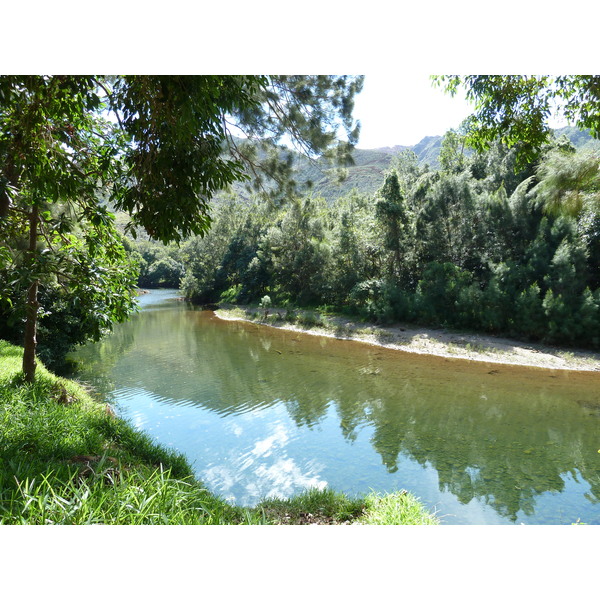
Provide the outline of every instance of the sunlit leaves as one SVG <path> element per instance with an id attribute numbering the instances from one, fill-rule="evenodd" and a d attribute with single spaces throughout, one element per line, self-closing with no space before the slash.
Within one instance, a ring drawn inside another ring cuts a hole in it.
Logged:
<path id="1" fill-rule="evenodd" d="M 555 151 L 549 154 L 540 165 L 537 171 L 539 182 L 535 188 L 535 196 L 547 210 L 555 214 L 566 213 L 577 216 L 588 206 L 598 211 L 600 207 L 600 155 L 591 152 L 569 153 Z"/>
<path id="2" fill-rule="evenodd" d="M 353 98 L 363 85 L 361 76 L 234 76 L 0 76 L 0 231 L 11 246 L 3 255 L 5 280 L 11 280 L 12 288 L 2 283 L 2 297 L 9 301 L 30 284 L 68 289 L 78 302 L 88 302 L 93 336 L 112 321 L 122 319 L 132 307 L 131 293 L 134 277 L 114 229 L 114 219 L 106 205 L 129 212 L 131 235 L 140 227 L 156 240 L 181 242 L 193 234 L 203 236 L 211 226 L 210 200 L 236 181 L 249 181 L 276 198 L 295 195 L 293 161 L 281 159 L 277 146 L 285 137 L 311 157 L 323 155 L 344 163 L 358 130 L 352 118 Z M 348 142 L 335 142 L 339 129 L 346 130 Z M 233 132 L 240 132 L 245 141 L 238 144 Z M 265 178 L 276 182 L 268 187 Z"/>
<path id="3" fill-rule="evenodd" d="M 466 76 L 437 76 L 432 79 L 451 94 L 455 94 L 459 87 L 465 87 L 467 97 L 474 105 L 474 114 L 467 120 L 469 144 L 479 151 L 487 149 L 492 141 L 499 140 L 509 146 L 519 145 L 519 165 L 537 158 L 540 149 L 550 138 L 551 131 L 548 122 L 551 115 L 563 116 L 581 128 L 588 128 L 594 137 L 600 137 L 600 76 L 573 76 L 470 75 Z"/>

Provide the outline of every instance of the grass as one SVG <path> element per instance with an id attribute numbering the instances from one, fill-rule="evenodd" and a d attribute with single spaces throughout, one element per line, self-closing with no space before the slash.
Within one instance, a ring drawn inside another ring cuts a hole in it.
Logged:
<path id="1" fill-rule="evenodd" d="M 366 507 L 363 515 L 359 520 L 360 523 L 368 525 L 391 525 L 399 523 L 409 523 L 415 525 L 435 525 L 441 523 L 435 515 L 425 512 L 420 502 L 411 494 L 404 491 L 399 491 L 394 493 L 384 494 L 373 493 L 367 496 L 365 500 Z"/>
<path id="2" fill-rule="evenodd" d="M 0 524 L 78 524 L 101 523 L 124 524 L 212 524 L 264 522 L 260 514 L 232 506 L 211 494 L 196 481 L 185 457 L 159 445 L 125 421 L 112 416 L 103 403 L 96 402 L 74 382 L 57 377 L 38 364 L 35 384 L 25 384 L 20 375 L 22 350 L 0 340 Z"/>
<path id="3" fill-rule="evenodd" d="M 316 489 L 311 489 L 290 499 L 268 499 L 258 505 L 257 509 L 263 511 L 266 518 L 275 523 L 296 525 L 301 524 L 343 524 L 353 522 L 360 518 L 365 507 L 364 501 L 360 499 L 350 499 L 345 495 L 329 489 L 320 490 Z"/>
<path id="4" fill-rule="evenodd" d="M 198 481 L 184 456 L 161 446 L 123 420 L 115 417 L 104 404 L 94 400 L 76 383 L 53 375 L 40 363 L 34 384 L 26 384 L 21 375 L 22 349 L 0 340 L 0 524 L 263 524 L 352 523 L 419 524 L 427 520 L 426 510 L 414 499 L 414 512 L 409 512 L 403 507 L 410 495 L 380 497 L 388 501 L 369 496 L 362 499 L 352 499 L 331 490 L 310 490 L 290 500 L 268 499 L 254 508 L 244 508 L 231 505 L 210 492 Z"/>
<path id="5" fill-rule="evenodd" d="M 421 503 L 413 495 L 403 491 L 387 494 L 372 493 L 363 498 L 352 499 L 345 495 L 328 489 L 320 490 L 312 489 L 287 500 L 269 500 L 259 504 L 257 508 L 263 511 L 266 517 L 275 523 L 296 525 L 309 524 L 342 524 L 387 525 L 403 524 L 418 525 L 435 525 L 440 523 L 435 516 L 424 511 Z"/>

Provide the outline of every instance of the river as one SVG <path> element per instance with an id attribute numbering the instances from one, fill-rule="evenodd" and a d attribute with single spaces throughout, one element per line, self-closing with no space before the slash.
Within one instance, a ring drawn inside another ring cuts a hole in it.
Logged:
<path id="1" fill-rule="evenodd" d="M 164 445 L 186 454 L 200 480 L 213 492 L 237 504 L 250 506 L 267 496 L 288 497 L 310 487 L 329 487 L 351 495 L 407 489 L 447 524 L 541 524 L 600 523 L 600 374 L 509 366 L 412 354 L 358 342 L 310 335 L 243 322 L 227 321 L 180 301 L 174 290 L 157 290 L 139 297 L 142 310 L 101 342 L 81 347 L 72 356 L 81 364 L 77 378 L 92 385 L 124 417 Z"/>

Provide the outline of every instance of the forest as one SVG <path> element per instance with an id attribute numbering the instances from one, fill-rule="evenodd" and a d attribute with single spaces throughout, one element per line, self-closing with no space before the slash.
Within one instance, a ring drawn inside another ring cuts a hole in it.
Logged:
<path id="1" fill-rule="evenodd" d="M 128 241 L 128 250 L 140 266 L 139 285 L 143 287 L 180 287 L 187 300 L 197 303 L 260 303 L 265 297 L 270 304 L 285 307 L 321 307 L 379 323 L 402 322 L 506 335 L 517 339 L 597 349 L 600 344 L 600 218 L 597 207 L 600 180 L 597 149 L 587 144 L 579 150 L 565 135 L 555 136 L 535 161 L 517 167 L 517 150 L 498 142 L 482 153 L 466 152 L 462 134 L 450 130 L 442 139 L 437 169 L 420 160 L 411 149 L 394 155 L 373 194 L 355 189 L 336 199 L 309 193 L 281 206 L 265 199 L 234 194 L 215 202 L 210 233 L 166 247 L 145 240 Z"/>
<path id="2" fill-rule="evenodd" d="M 78 344 L 98 339 L 135 309 L 134 287 L 175 287 L 192 303 L 266 303 L 283 307 L 321 307 L 378 323 L 403 322 L 510 336 L 517 339 L 594 349 L 600 347 L 600 229 L 596 76 L 547 78 L 468 76 L 463 83 L 480 102 L 475 125 L 469 120 L 440 138 L 426 138 L 416 147 L 368 151 L 355 149 L 359 129 L 352 117 L 353 98 L 363 86 L 361 77 L 134 77 L 110 78 L 64 77 L 4 77 L 0 89 L 5 107 L 1 151 L 5 159 L 0 189 L 3 244 L 0 248 L 0 337 L 26 347 L 25 371 L 33 378 L 35 351 L 50 368 L 60 366 L 66 353 Z M 545 124 L 549 102 L 558 95 L 566 102 L 565 113 L 577 126 L 553 136 Z M 247 130 L 247 141 L 234 137 L 225 123 L 229 113 Z M 299 153 L 280 143 L 285 133 L 297 137 Z M 119 125 L 99 118 L 98 110 L 113 110 Z M 340 122 L 347 130 L 348 142 L 335 141 Z M 456 77 L 438 77 L 451 94 Z M 194 138 L 194 126 L 204 133 Z"/>
<path id="3" fill-rule="evenodd" d="M 345 489 L 372 485 L 376 475 L 387 494 L 392 483 L 427 493 L 427 506 L 453 501 L 461 522 L 531 519 L 535 522 L 597 522 L 596 372 L 542 371 L 501 372 L 473 359 L 465 369 L 423 357 L 419 367 L 360 348 L 355 363 L 331 350 L 325 337 L 303 352 L 299 339 L 255 335 L 254 324 L 233 324 L 197 307 L 234 304 L 283 309 L 290 321 L 303 309 L 342 314 L 354 322 L 417 325 L 460 332 L 484 333 L 566 348 L 600 348 L 600 76 L 435 76 L 450 94 L 461 84 L 474 104 L 474 114 L 455 129 L 411 147 L 356 149 L 360 128 L 353 115 L 354 96 L 362 90 L 362 76 L 4 76 L 0 77 L 0 388 L 3 411 L 0 484 L 0 522 L 214 523 L 291 522 L 287 503 L 276 516 L 233 509 L 235 495 L 207 510 L 205 495 L 274 484 L 289 490 L 319 482 L 321 492 L 300 497 L 299 521 L 346 522 L 369 510 L 368 498 L 349 505 L 327 490 L 342 463 L 353 466 L 337 483 Z M 156 424 L 180 418 L 182 438 L 159 438 L 175 447 L 189 439 L 189 457 L 208 459 L 194 490 L 188 515 L 178 511 L 180 484 L 193 475 L 186 456 L 164 450 L 111 410 L 112 386 L 128 395 L 133 387 L 144 410 L 160 405 Z M 105 403 L 98 404 L 62 373 L 96 386 L 106 370 Z M 562 100 L 566 119 L 576 127 L 552 132 L 547 122 L 553 101 Z M 378 523 L 439 522 L 420 506 L 412 518 L 394 513 Z M 49 512 L 45 499 L 66 497 L 78 503 L 73 511 L 61 503 Z M 168 503 L 144 514 L 129 499 L 145 505 L 158 496 Z M 154 492 L 150 484 L 163 485 L 163 464 L 171 493 Z M 435 479 L 414 472 L 415 465 L 438 471 Z M 40 473 L 48 487 L 30 487 Z M 404 491 L 390 500 L 400 511 Z M 228 352 L 210 363 L 226 340 Z M 473 502 L 489 514 L 469 513 Z M 194 406 L 194 420 L 179 411 Z M 146 296 L 144 288 L 169 288 Z"/>

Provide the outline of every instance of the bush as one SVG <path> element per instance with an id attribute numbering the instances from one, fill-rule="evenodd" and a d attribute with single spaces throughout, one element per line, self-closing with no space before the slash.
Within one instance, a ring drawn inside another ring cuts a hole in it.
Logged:
<path id="1" fill-rule="evenodd" d="M 532 284 L 526 289 L 521 292 L 516 300 L 514 314 L 512 321 L 512 333 L 516 335 L 532 339 L 542 339 L 546 331 L 547 327 L 540 288 L 536 282 Z"/>
<path id="2" fill-rule="evenodd" d="M 572 343 L 575 337 L 575 332 L 573 326 L 573 307 L 566 302 L 562 294 L 555 294 L 552 290 L 548 290 L 545 295 L 543 302 L 543 306 L 548 322 L 548 326 L 546 334 L 545 341 L 549 343 Z"/>
<path id="3" fill-rule="evenodd" d="M 270 296 L 266 295 L 264 296 L 263 296 L 259 304 L 259 307 L 262 308 L 267 309 L 271 307 L 272 306 L 272 302 Z"/>
<path id="4" fill-rule="evenodd" d="M 409 296 L 396 286 L 389 282 L 379 279 L 372 279 L 355 285 L 349 295 L 349 306 L 368 318 L 380 323 L 387 323 L 397 320 L 407 319 L 411 317 L 412 307 Z"/>
<path id="5" fill-rule="evenodd" d="M 221 294 L 219 301 L 226 303 L 237 303 L 242 287 L 240 283 L 229 288 Z"/>
<path id="6" fill-rule="evenodd" d="M 464 291 L 472 284 L 472 274 L 451 263 L 442 263 L 432 262 L 425 268 L 422 278 L 417 285 L 416 298 L 416 305 L 417 315 L 420 320 L 428 324 L 438 324 L 442 326 L 462 325 L 464 318 L 459 311 L 462 293 L 463 299 L 469 294 Z"/>

